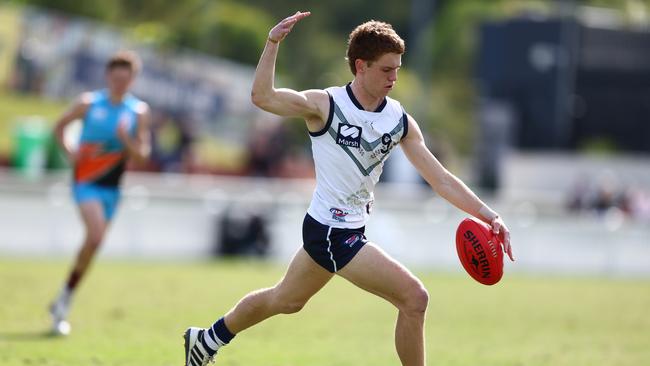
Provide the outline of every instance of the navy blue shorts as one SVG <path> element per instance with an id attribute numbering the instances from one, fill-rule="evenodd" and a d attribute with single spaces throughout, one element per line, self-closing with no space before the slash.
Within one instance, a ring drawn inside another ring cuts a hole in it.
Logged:
<path id="1" fill-rule="evenodd" d="M 366 226 L 356 229 L 335 228 L 322 224 L 307 214 L 304 219 L 303 224 L 303 247 L 315 262 L 330 272 L 334 273 L 341 269 L 350 262 L 362 247 L 367 243 L 367 239 L 364 234 Z"/>

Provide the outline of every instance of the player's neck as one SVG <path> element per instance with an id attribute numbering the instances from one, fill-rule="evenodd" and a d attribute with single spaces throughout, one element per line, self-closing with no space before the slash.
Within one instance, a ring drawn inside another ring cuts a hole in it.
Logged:
<path id="1" fill-rule="evenodd" d="M 114 104 L 119 104 L 123 101 L 125 94 L 123 94 L 113 93 L 109 91 L 109 98 L 111 103 Z"/>
<path id="2" fill-rule="evenodd" d="M 367 91 L 359 81 L 355 78 L 350 85 L 351 88 L 354 95 L 357 100 L 366 111 L 375 111 L 384 100 L 383 96 L 380 97 L 374 96 Z"/>

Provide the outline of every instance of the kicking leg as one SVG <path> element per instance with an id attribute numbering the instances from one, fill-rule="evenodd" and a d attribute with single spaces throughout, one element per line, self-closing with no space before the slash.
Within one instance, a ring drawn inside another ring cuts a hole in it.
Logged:
<path id="1" fill-rule="evenodd" d="M 334 275 L 322 268 L 311 259 L 304 249 L 300 248 L 292 260 L 283 278 L 273 287 L 251 292 L 239 301 L 236 306 L 225 315 L 225 323 L 230 331 L 236 334 L 274 315 L 281 314 L 288 314 L 298 312 L 314 294 L 318 292 Z"/>
<path id="2" fill-rule="evenodd" d="M 283 278 L 274 287 L 254 291 L 248 294 L 243 298 L 224 316 L 207 329 L 195 328 L 188 328 L 184 334 L 185 341 L 186 365 L 201 365 L 209 360 L 220 347 L 228 343 L 236 334 L 277 314 L 288 314 L 298 312 L 314 294 L 318 292 L 334 275 L 314 262 L 304 249 L 300 248 L 292 260 Z"/>
<path id="3" fill-rule="evenodd" d="M 402 364 L 406 366 L 425 366 L 424 331 L 425 314 L 428 302 L 428 293 L 420 281 L 402 265 L 372 243 L 367 243 L 351 261 L 337 273 L 359 287 L 383 298 L 395 305 L 399 311 L 395 331 L 395 341 L 396 349 Z"/>

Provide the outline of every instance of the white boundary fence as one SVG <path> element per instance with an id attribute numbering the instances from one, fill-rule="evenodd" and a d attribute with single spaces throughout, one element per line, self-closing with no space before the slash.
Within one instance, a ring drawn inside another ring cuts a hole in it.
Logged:
<path id="1" fill-rule="evenodd" d="M 102 251 L 103 257 L 157 260 L 192 260 L 210 257 L 215 250 L 220 218 L 228 209 L 261 211 L 268 220 L 271 242 L 271 259 L 285 264 L 301 243 L 301 224 L 314 184 L 311 180 L 276 180 L 204 176 L 156 175 L 130 173 L 125 183 L 123 200 Z M 631 222 L 614 212 L 601 217 L 569 215 L 543 195 L 541 201 L 507 198 L 487 201 L 505 216 L 511 228 L 517 261 L 515 265 L 506 264 L 505 272 L 650 277 L 650 227 L 646 224 Z M 367 236 L 405 264 L 423 269 L 461 271 L 455 252 L 455 227 L 464 215 L 421 185 L 381 185 L 377 192 L 373 216 L 367 227 Z M 81 224 L 70 196 L 67 174 L 48 175 L 36 181 L 29 181 L 6 172 L 0 172 L 0 257 L 70 257 L 78 247 L 82 236 Z"/>

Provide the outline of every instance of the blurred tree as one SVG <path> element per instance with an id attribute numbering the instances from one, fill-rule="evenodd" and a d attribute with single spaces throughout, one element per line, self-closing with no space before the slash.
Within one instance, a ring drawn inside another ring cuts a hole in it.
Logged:
<path id="1" fill-rule="evenodd" d="M 122 11 L 120 2 L 94 1 L 87 1 L 81 2 L 73 0 L 57 0 L 53 1 L 49 0 L 17 0 L 16 3 L 22 4 L 26 4 L 59 11 L 70 14 L 79 15 L 112 22 Z"/>
<path id="2" fill-rule="evenodd" d="M 282 85 L 302 89 L 323 87 L 333 84 L 342 84 L 352 79 L 345 60 L 347 36 L 353 27 L 366 20 L 377 19 L 390 22 L 407 43 L 407 53 L 404 57 L 400 85 L 395 94 L 416 116 L 425 129 L 451 141 L 454 148 L 468 152 L 473 136 L 474 113 L 473 52 L 476 41 L 476 27 L 487 19 L 502 18 L 524 13 L 550 14 L 559 3 L 569 1 L 581 5 L 604 6 L 619 9 L 631 19 L 633 10 L 650 6 L 650 0 L 454 0 L 435 0 L 433 5 L 424 0 L 397 2 L 393 0 L 276 0 L 272 1 L 262 0 L 111 0 L 15 0 L 19 3 L 29 4 L 113 23 L 123 28 L 138 40 L 162 47 L 189 47 L 207 53 L 255 66 L 269 30 L 279 20 L 298 10 L 310 10 L 313 16 L 297 26 L 296 30 L 283 44 L 278 60 L 277 69 Z M 412 24 L 429 19 L 435 19 L 419 32 L 413 32 Z M 427 5 L 424 9 L 435 12 L 430 18 L 418 13 L 418 2 Z M 432 60 L 418 64 L 422 58 L 432 54 Z"/>
<path id="3" fill-rule="evenodd" d="M 259 56 L 259 51 L 263 46 L 266 40 L 269 28 L 274 24 L 274 20 L 265 12 L 253 6 L 227 1 L 220 1 L 201 6 L 200 12 L 191 17 L 192 21 L 185 20 L 176 24 L 175 29 L 167 43 L 177 46 L 190 47 L 207 53 L 216 55 L 247 64 L 255 64 Z"/>

